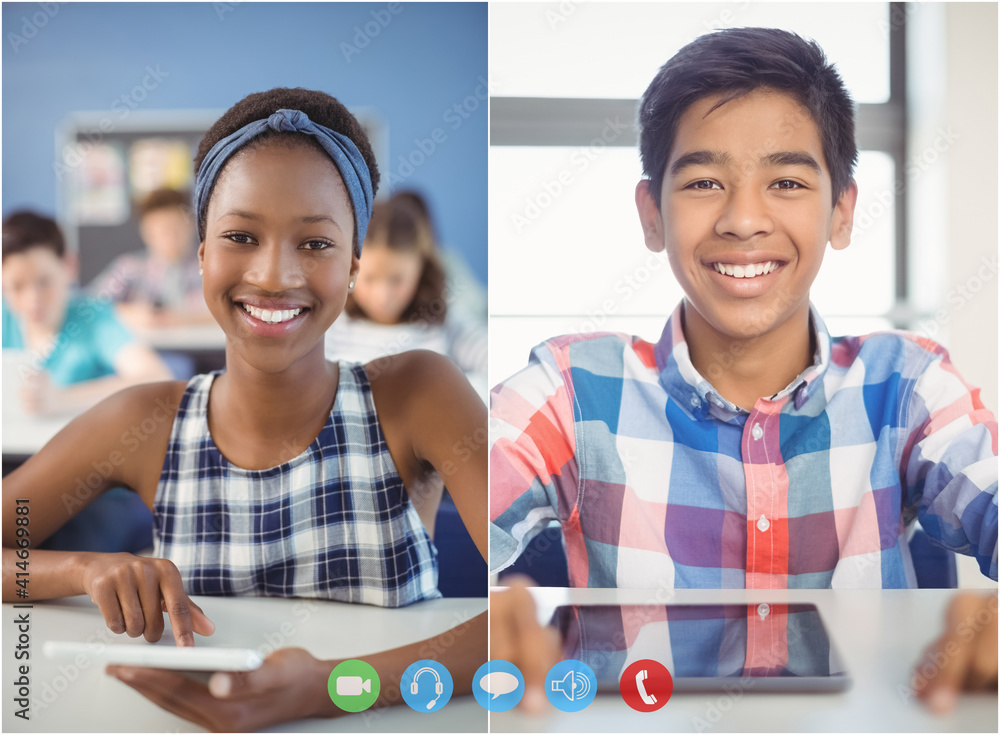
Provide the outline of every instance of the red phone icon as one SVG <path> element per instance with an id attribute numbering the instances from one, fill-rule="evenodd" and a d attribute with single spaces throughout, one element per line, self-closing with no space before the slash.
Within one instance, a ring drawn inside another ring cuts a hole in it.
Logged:
<path id="1" fill-rule="evenodd" d="M 643 701 L 648 705 L 655 705 L 657 702 L 655 695 L 648 694 L 645 689 L 644 682 L 648 677 L 648 673 L 646 669 L 641 669 L 635 676 L 635 681 L 638 693 Z"/>
<path id="2" fill-rule="evenodd" d="M 625 669 L 620 680 L 620 692 L 625 702 L 632 708 L 641 712 L 651 712 L 660 709 L 669 699 L 673 690 L 673 679 L 665 666 L 654 660 L 646 659 L 634 662 Z"/>

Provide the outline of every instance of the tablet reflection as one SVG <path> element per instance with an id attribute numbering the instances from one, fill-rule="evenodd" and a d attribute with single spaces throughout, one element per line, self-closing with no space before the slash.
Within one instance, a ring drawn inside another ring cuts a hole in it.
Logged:
<path id="1" fill-rule="evenodd" d="M 841 676 L 844 671 L 814 605 L 801 604 L 755 604 L 751 605 L 628 605 L 566 606 L 557 608 L 552 623 L 561 633 L 565 657 L 584 661 L 595 671 L 599 684 L 616 689 L 619 675 L 632 662 L 646 657 L 665 663 L 675 679 L 709 679 L 751 677 L 822 677 Z"/>

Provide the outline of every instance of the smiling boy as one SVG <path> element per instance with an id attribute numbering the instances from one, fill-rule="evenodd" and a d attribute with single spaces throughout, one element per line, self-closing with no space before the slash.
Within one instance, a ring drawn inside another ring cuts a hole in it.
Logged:
<path id="1" fill-rule="evenodd" d="M 640 147 L 645 177 L 636 188 L 636 202 L 647 248 L 665 252 L 685 295 L 656 344 L 623 334 L 570 335 L 553 338 L 533 349 L 529 366 L 493 390 L 491 466 L 491 568 L 496 572 L 511 564 L 535 535 L 554 520 L 562 526 L 571 585 L 597 587 L 916 587 L 907 539 L 915 519 L 944 547 L 975 556 L 984 574 L 997 579 L 997 424 L 975 390 L 961 379 L 941 346 L 915 335 L 889 331 L 858 337 L 831 337 L 808 297 L 827 246 L 848 247 L 857 197 L 853 105 L 839 76 L 817 45 L 779 30 L 745 28 L 711 33 L 690 43 L 662 67 L 639 103 Z"/>

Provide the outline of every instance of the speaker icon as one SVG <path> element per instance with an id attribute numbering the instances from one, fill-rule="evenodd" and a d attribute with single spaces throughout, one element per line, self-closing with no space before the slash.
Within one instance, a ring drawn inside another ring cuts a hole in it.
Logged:
<path id="1" fill-rule="evenodd" d="M 551 690 L 554 692 L 559 692 L 571 702 L 577 701 L 586 697 L 591 691 L 591 683 L 586 675 L 571 669 L 565 675 L 562 679 L 555 679 L 551 681 Z"/>

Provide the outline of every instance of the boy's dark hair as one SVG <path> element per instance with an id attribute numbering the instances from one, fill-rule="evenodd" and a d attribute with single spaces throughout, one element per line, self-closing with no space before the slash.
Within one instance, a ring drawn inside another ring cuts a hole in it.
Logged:
<path id="1" fill-rule="evenodd" d="M 347 136 L 353 141 L 361 154 L 370 172 L 373 194 L 377 192 L 380 177 L 375 157 L 366 133 L 352 113 L 335 98 L 323 92 L 298 88 L 275 88 L 265 92 L 253 93 L 240 100 L 216 121 L 201 140 L 194 162 L 194 168 L 196 175 L 204 158 L 216 143 L 250 123 L 267 118 L 279 109 L 290 109 L 302 111 L 315 123 Z M 290 145 L 308 145 L 327 155 L 317 141 L 311 136 L 296 132 L 282 132 L 267 130 L 240 149 L 240 153 L 258 148 L 266 142 L 278 139 Z M 360 254 L 360 245 L 357 241 L 357 228 L 355 227 L 355 255 Z M 204 241 L 205 233 L 203 225 L 198 232 L 199 239 Z M 210 191 L 206 202 L 212 197 Z"/>
<path id="2" fill-rule="evenodd" d="M 27 210 L 20 210 L 9 215 L 2 223 L 2 261 L 10 255 L 19 254 L 34 248 L 43 248 L 51 250 L 60 259 L 64 258 L 66 250 L 64 237 L 57 223 L 52 219 Z"/>
<path id="3" fill-rule="evenodd" d="M 192 209 L 190 195 L 174 189 L 162 188 L 151 192 L 138 204 L 138 214 L 140 219 L 153 212 L 164 209 L 177 208 L 190 215 Z"/>
<path id="4" fill-rule="evenodd" d="M 365 242 L 365 247 L 387 247 L 392 251 L 416 253 L 422 257 L 423 267 L 417 289 L 413 299 L 400 317 L 401 322 L 414 323 L 439 324 L 444 322 L 448 306 L 444 297 L 446 274 L 437 256 L 435 242 L 429 226 L 427 211 L 404 195 L 400 197 L 394 196 L 387 201 L 375 203 Z M 345 310 L 350 316 L 363 318 L 367 316 L 352 295 L 348 297 Z"/>
<path id="5" fill-rule="evenodd" d="M 857 159 L 857 148 L 854 135 L 854 108 L 853 103 L 836 69 L 828 63 L 820 46 L 791 32 L 769 28 L 737 28 L 716 31 L 702 36 L 687 44 L 662 66 L 642 97 L 639 107 L 640 151 L 644 174 L 650 181 L 650 192 L 659 207 L 665 169 L 676 135 L 679 120 L 690 106 L 706 96 L 721 94 L 721 99 L 713 109 L 761 88 L 774 90 L 791 96 L 807 109 L 819 130 L 825 161 L 831 176 L 834 204 L 849 185 Z"/>

